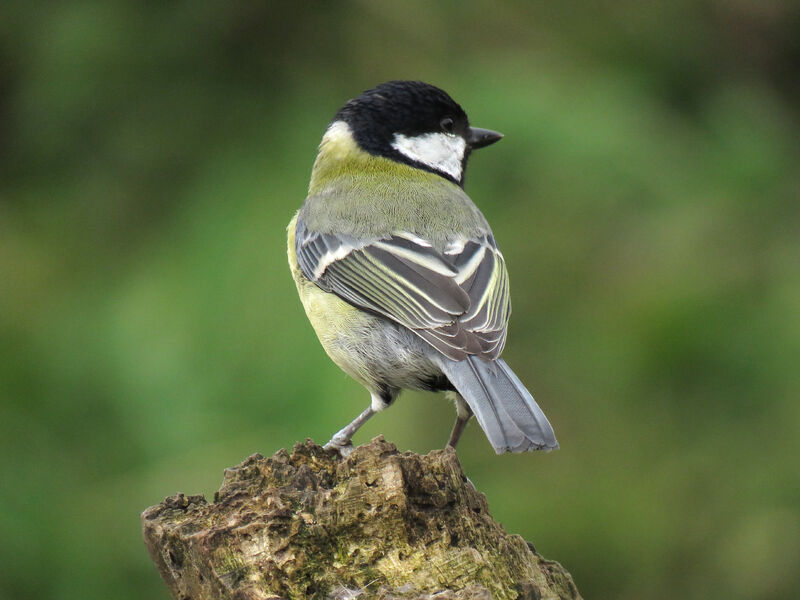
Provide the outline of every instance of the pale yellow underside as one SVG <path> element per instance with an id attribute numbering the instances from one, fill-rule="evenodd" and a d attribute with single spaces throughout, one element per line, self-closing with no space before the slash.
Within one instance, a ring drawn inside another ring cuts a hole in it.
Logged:
<path id="1" fill-rule="evenodd" d="M 375 382 L 363 366 L 352 360 L 352 355 L 343 344 L 343 340 L 357 339 L 358 332 L 367 330 L 374 326 L 376 317 L 357 308 L 341 299 L 333 293 L 326 292 L 310 281 L 304 276 L 297 261 L 295 249 L 295 234 L 297 215 L 295 215 L 287 227 L 287 252 L 290 269 L 297 288 L 300 299 L 309 320 L 321 344 L 329 356 L 342 370 L 368 388 Z"/>

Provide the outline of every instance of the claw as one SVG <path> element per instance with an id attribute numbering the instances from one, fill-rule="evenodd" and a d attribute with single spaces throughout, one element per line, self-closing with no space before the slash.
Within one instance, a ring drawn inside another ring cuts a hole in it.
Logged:
<path id="1" fill-rule="evenodd" d="M 331 449 L 336 451 L 340 456 L 344 458 L 348 457 L 353 450 L 353 445 L 351 439 L 356 432 L 375 412 L 371 406 L 366 409 L 348 425 L 336 433 L 324 447 L 326 449 Z"/>
<path id="2" fill-rule="evenodd" d="M 335 435 L 329 442 L 325 444 L 323 448 L 327 450 L 332 450 L 338 453 L 343 458 L 347 458 L 352 452 L 354 448 L 351 440 L 337 440 Z"/>

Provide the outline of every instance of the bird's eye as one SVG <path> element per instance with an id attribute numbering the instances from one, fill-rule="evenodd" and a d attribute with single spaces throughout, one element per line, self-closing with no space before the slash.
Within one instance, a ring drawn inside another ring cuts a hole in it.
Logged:
<path id="1" fill-rule="evenodd" d="M 454 122 L 452 118 L 446 117 L 440 121 L 440 126 L 443 131 L 447 133 L 453 133 L 454 126 Z"/>

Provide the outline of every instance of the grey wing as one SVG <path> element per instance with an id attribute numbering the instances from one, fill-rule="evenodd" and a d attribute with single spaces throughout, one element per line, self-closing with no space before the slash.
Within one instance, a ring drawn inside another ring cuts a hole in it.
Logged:
<path id="1" fill-rule="evenodd" d="M 399 232 L 382 239 L 362 240 L 347 236 L 309 231 L 302 220 L 298 220 L 295 239 L 298 262 L 304 275 L 318 286 L 337 295 L 355 306 L 377 313 L 410 329 L 448 358 L 462 360 L 471 354 L 494 360 L 499 356 L 504 345 L 510 309 L 508 277 L 503 258 L 490 234 L 452 245 L 441 254 L 431 244 L 410 233 Z"/>

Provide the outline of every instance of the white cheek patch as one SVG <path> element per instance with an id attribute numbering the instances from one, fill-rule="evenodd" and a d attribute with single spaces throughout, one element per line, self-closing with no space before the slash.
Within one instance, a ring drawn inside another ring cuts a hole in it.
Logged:
<path id="1" fill-rule="evenodd" d="M 462 163 L 466 147 L 466 141 L 460 136 L 440 132 L 423 134 L 419 136 L 409 137 L 398 133 L 394 134 L 393 148 L 408 158 L 448 175 L 459 181 L 462 174 Z"/>

